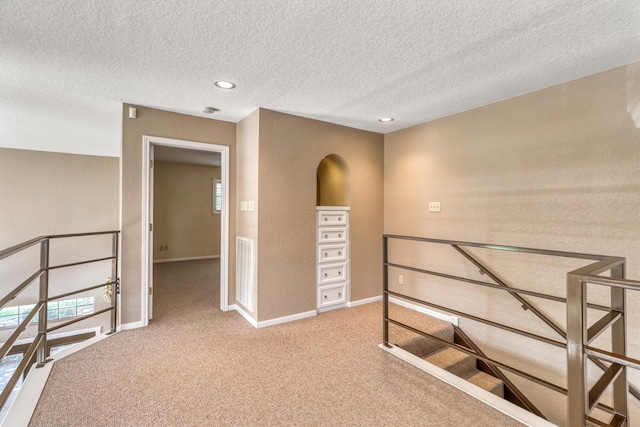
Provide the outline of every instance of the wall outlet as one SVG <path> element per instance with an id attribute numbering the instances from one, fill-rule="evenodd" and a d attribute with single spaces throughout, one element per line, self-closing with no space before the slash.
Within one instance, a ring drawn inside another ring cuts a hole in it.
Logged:
<path id="1" fill-rule="evenodd" d="M 403 275 L 399 275 L 398 278 L 398 283 L 399 285 L 403 285 L 404 284 L 404 280 Z"/>
<path id="2" fill-rule="evenodd" d="M 439 212 L 441 211 L 440 202 L 429 202 L 429 212 Z"/>
<path id="3" fill-rule="evenodd" d="M 159 247 L 159 251 L 163 251 L 163 247 L 161 244 Z"/>

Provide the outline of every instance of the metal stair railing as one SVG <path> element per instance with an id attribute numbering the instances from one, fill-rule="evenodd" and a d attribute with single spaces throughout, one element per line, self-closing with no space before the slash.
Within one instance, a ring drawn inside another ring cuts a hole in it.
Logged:
<path id="1" fill-rule="evenodd" d="M 394 324 L 457 349 L 482 361 L 495 370 L 503 369 L 568 396 L 567 415 L 567 425 L 574 427 L 588 425 L 624 427 L 628 426 L 627 411 L 627 390 L 637 397 L 635 388 L 629 388 L 626 372 L 627 368 L 640 369 L 640 361 L 626 355 L 626 290 L 640 291 L 640 281 L 625 279 L 625 258 L 498 245 L 394 235 L 383 235 L 383 268 L 384 272 L 383 313 L 383 345 L 389 348 L 389 324 Z M 389 295 L 433 308 L 552 345 L 567 348 L 567 389 L 488 357 L 476 348 L 466 348 L 457 344 L 448 343 L 436 337 L 389 318 Z M 401 293 L 389 290 L 389 267 L 393 267 L 463 282 L 508 292 L 522 303 L 524 308 L 533 312 L 567 341 L 561 342 L 442 306 Z M 472 247 L 485 249 L 589 260 L 595 262 L 567 274 L 566 298 L 559 297 L 511 287 L 460 247 Z M 480 269 L 480 273 L 487 274 L 497 284 L 389 262 L 389 250 L 388 243 L 391 239 L 450 245 Z M 567 305 L 567 332 L 525 299 L 522 294 L 563 303 Z M 611 305 L 607 306 L 588 303 L 586 289 L 590 283 L 610 288 Z M 592 360 L 605 372 L 589 391 L 587 385 L 587 360 Z M 591 342 L 610 327 L 612 332 L 611 351 L 590 347 Z M 605 311 L 605 315 L 587 328 L 587 308 Z M 611 384 L 613 389 L 613 406 L 605 405 L 599 401 L 605 391 Z M 607 422 L 590 415 L 595 407 L 611 416 Z M 606 272 L 611 272 L 611 277 L 600 276 Z"/>
<path id="2" fill-rule="evenodd" d="M 547 316 L 532 303 L 522 296 L 512 292 L 511 295 L 521 303 L 524 310 L 529 310 L 552 329 L 565 340 L 567 339 L 567 334 L 564 328 L 563 328 Z M 486 274 L 495 282 L 501 286 L 511 288 L 508 284 L 478 260 L 466 251 L 465 251 L 457 245 L 450 245 L 476 266 L 480 269 L 480 274 Z M 606 371 L 609 367 L 599 359 L 593 356 L 588 356 L 589 360 L 602 370 Z M 640 400 L 640 390 L 632 384 L 628 384 L 630 394 L 634 396 L 636 399 Z M 608 307 L 601 306 L 587 303 L 587 307 L 600 310 L 607 311 Z"/>
<path id="3" fill-rule="evenodd" d="M 34 307 L 20 323 L 16 326 L 8 339 L 0 348 L 0 361 L 4 359 L 16 345 L 16 341 L 37 315 L 38 317 L 37 334 L 24 352 L 22 360 L 0 393 L 0 408 L 4 406 L 21 376 L 25 376 L 35 360 L 36 368 L 42 367 L 52 359 L 47 359 L 48 341 L 48 334 L 56 330 L 110 311 L 110 334 L 116 331 L 117 315 L 117 296 L 120 282 L 118 278 L 119 250 L 119 231 L 106 231 L 104 232 L 95 232 L 41 236 L 0 251 L 0 261 L 7 259 L 37 245 L 40 246 L 39 265 L 30 276 L 0 299 L 0 309 L 28 288 L 38 279 L 38 300 Z M 49 271 L 111 260 L 111 281 L 103 282 L 99 284 L 53 296 L 49 296 Z M 111 235 L 110 256 L 57 265 L 50 265 L 50 242 L 54 239 L 66 239 L 100 235 Z M 88 314 L 80 316 L 52 327 L 48 327 L 47 310 L 49 302 L 103 287 L 111 296 L 110 307 Z"/>

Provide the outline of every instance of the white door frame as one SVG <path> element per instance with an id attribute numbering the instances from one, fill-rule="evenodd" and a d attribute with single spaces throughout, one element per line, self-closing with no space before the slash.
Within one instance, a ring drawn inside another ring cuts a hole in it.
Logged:
<path id="1" fill-rule="evenodd" d="M 141 300 L 142 320 L 143 326 L 147 326 L 149 317 L 149 297 L 148 293 L 149 279 L 149 272 L 153 262 L 153 253 L 151 249 L 149 232 L 150 224 L 150 176 L 151 170 L 150 166 L 151 145 L 158 145 L 203 151 L 216 152 L 221 155 L 222 202 L 221 223 L 220 268 L 220 310 L 229 311 L 228 298 L 228 268 L 229 258 L 228 254 L 229 238 L 229 147 L 220 145 L 144 135 L 143 139 L 142 172 L 142 255 Z"/>

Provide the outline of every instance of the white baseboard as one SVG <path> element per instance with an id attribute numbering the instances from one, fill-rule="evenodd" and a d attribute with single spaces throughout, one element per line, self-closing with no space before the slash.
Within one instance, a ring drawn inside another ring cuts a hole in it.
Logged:
<path id="1" fill-rule="evenodd" d="M 382 300 L 382 296 L 380 294 L 379 296 L 368 298 L 347 303 L 347 307 L 351 308 L 354 307 L 371 303 L 374 303 Z"/>
<path id="2" fill-rule="evenodd" d="M 444 314 L 416 304 L 408 302 L 399 298 L 391 297 L 390 296 L 389 301 L 390 302 L 400 306 L 411 309 L 418 312 L 428 315 L 447 322 L 452 324 L 455 326 L 459 326 L 459 318 L 455 316 Z"/>
<path id="3" fill-rule="evenodd" d="M 135 329 L 147 326 L 141 321 L 137 321 L 139 322 L 134 322 L 123 324 L 117 327 L 117 331 L 121 331 Z"/>
<path id="4" fill-rule="evenodd" d="M 159 263 L 166 263 L 173 262 L 188 261 L 199 260 L 212 259 L 216 259 L 220 258 L 220 255 L 212 255 L 208 256 L 188 257 L 177 258 L 165 259 L 154 260 L 153 262 L 154 264 Z"/>
<path id="5" fill-rule="evenodd" d="M 313 310 L 311 311 L 305 312 L 273 319 L 265 321 L 258 322 L 257 328 L 261 328 L 276 325 L 303 319 L 316 316 L 318 311 Z"/>
<path id="6" fill-rule="evenodd" d="M 236 311 L 255 328 L 257 329 L 276 325 L 290 322 L 316 316 L 318 314 L 315 310 L 282 317 L 258 322 L 250 315 L 240 306 L 236 304 L 229 306 L 229 309 L 232 309 Z"/>
<path id="7" fill-rule="evenodd" d="M 387 347 L 380 343 L 380 348 L 446 383 L 447 383 L 505 414 L 528 426 L 535 427 L 555 427 L 555 425 L 512 403 L 459 377 L 416 356 L 396 346 Z"/>

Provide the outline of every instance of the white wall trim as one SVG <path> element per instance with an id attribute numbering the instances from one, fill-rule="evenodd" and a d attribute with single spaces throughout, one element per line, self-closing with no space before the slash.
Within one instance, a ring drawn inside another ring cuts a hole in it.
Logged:
<path id="1" fill-rule="evenodd" d="M 332 210 L 339 211 L 350 211 L 350 207 L 348 206 L 316 206 L 316 210 L 319 211 L 334 211 Z"/>
<path id="2" fill-rule="evenodd" d="M 347 307 L 351 308 L 363 305 L 377 302 L 382 300 L 382 296 L 381 295 L 373 297 L 359 300 L 350 302 L 347 303 Z"/>
<path id="3" fill-rule="evenodd" d="M 176 258 L 164 259 L 154 260 L 153 262 L 154 264 L 163 263 L 177 262 L 188 261 L 198 260 L 215 259 L 219 259 L 221 255 L 212 255 L 208 256 L 188 257 Z"/>
<path id="4" fill-rule="evenodd" d="M 258 322 L 245 311 L 241 306 L 235 304 L 228 307 L 236 311 L 255 328 L 257 329 L 276 325 L 290 322 L 300 320 L 307 318 L 314 317 L 317 315 L 317 311 L 315 310 L 299 313 L 292 315 L 272 319 Z"/>
<path id="5" fill-rule="evenodd" d="M 259 322 L 258 321 L 257 328 L 261 328 L 290 322 L 300 320 L 307 318 L 314 317 L 318 314 L 316 310 L 311 310 L 313 311 L 304 312 L 292 315 L 282 317 L 268 320 Z"/>
<path id="6" fill-rule="evenodd" d="M 258 328 L 258 322 L 246 312 L 243 308 L 236 304 L 234 304 L 229 306 L 230 311 L 231 310 L 235 310 L 237 312 L 255 328 Z"/>
<path id="7" fill-rule="evenodd" d="M 411 303 L 401 299 L 393 297 L 389 297 L 389 302 L 393 303 L 400 306 L 411 309 L 413 310 L 447 322 L 452 324 L 455 326 L 459 326 L 459 318 L 456 316 L 449 315 L 441 313 L 416 304 Z"/>
<path id="8" fill-rule="evenodd" d="M 379 347 L 389 353 L 448 384 L 462 391 L 484 403 L 528 426 L 537 427 L 555 427 L 555 424 L 545 420 L 522 408 L 513 404 L 502 398 L 469 382 L 410 353 L 396 346 L 387 347 L 381 343 Z"/>
<path id="9" fill-rule="evenodd" d="M 128 330 L 135 329 L 147 326 L 147 322 L 140 321 L 136 322 L 132 322 L 124 324 L 121 324 L 117 329 L 118 332 Z"/>
<path id="10" fill-rule="evenodd" d="M 149 198 L 150 168 L 148 167 L 150 159 L 151 145 L 158 145 L 219 153 L 221 157 L 221 172 L 223 205 L 221 214 L 220 279 L 220 307 L 222 311 L 229 311 L 228 298 L 229 236 L 229 208 L 230 184 L 229 180 L 230 158 L 230 150 L 229 146 L 143 135 L 142 176 L 142 250 L 141 293 L 141 318 L 142 326 L 148 325 L 149 313 L 149 298 L 148 294 L 149 274 L 149 267 L 152 260 L 150 249 L 149 226 L 149 215 L 150 211 Z"/>

